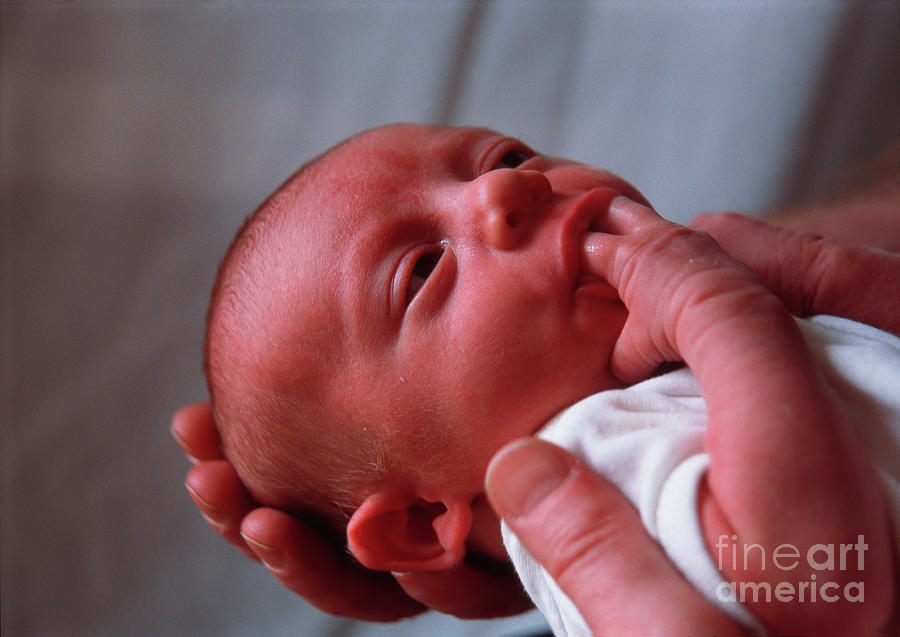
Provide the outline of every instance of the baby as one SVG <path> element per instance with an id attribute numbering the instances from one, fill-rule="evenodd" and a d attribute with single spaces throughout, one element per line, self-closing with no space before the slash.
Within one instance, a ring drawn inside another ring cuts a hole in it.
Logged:
<path id="1" fill-rule="evenodd" d="M 598 466 L 587 447 L 610 448 L 610 465 L 599 467 L 636 503 L 648 527 L 702 592 L 748 625 L 841 634 L 878 627 L 886 618 L 894 591 L 891 540 L 879 475 L 849 424 L 874 421 L 862 437 L 870 448 L 896 449 L 897 437 L 884 429 L 900 419 L 895 391 L 835 370 L 827 352 L 851 346 L 869 353 L 872 364 L 900 375 L 898 339 L 865 326 L 835 319 L 798 324 L 759 280 L 704 235 L 661 220 L 632 186 L 609 172 L 537 154 L 518 141 L 484 129 L 399 125 L 370 130 L 338 145 L 294 174 L 244 223 L 223 261 L 211 298 L 205 346 L 205 372 L 227 455 L 258 502 L 290 510 L 315 510 L 345 535 L 357 560 L 374 570 L 445 570 L 471 554 L 506 560 L 498 522 L 483 496 L 484 471 L 495 450 L 515 438 L 545 430 Z M 561 593 L 529 568 L 527 557 L 508 536 L 509 550 L 532 594 L 559 634 L 585 630 Z M 593 416 L 592 431 L 579 438 L 585 403 L 597 397 L 599 413 L 655 413 L 638 423 Z M 777 598 L 746 597 L 732 583 L 769 583 Z M 807 605 L 817 573 L 830 601 Z M 690 369 L 653 376 L 665 361 L 684 361 Z M 694 414 L 671 427 L 661 408 Z M 822 572 L 831 545 L 840 567 Z M 643 387 L 655 396 L 649 403 L 639 397 Z M 694 545 L 679 554 L 679 541 Z"/>

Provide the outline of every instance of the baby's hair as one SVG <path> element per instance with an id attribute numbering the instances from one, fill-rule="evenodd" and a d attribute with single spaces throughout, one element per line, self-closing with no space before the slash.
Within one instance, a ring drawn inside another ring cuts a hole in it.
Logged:
<path id="1" fill-rule="evenodd" d="M 361 490 L 384 474 L 384 443 L 378 435 L 379 427 L 368 428 L 370 435 L 360 436 L 349 417 L 326 408 L 316 382 L 316 370 L 273 370 L 271 362 L 303 346 L 314 347 L 318 332 L 301 344 L 277 332 L 277 317 L 269 316 L 271 296 L 282 290 L 274 290 L 270 279 L 290 253 L 308 248 L 283 241 L 292 226 L 302 222 L 301 193 L 315 176 L 323 159 L 353 137 L 310 161 L 297 170 L 243 222 L 220 263 L 208 306 L 203 352 L 203 365 L 211 402 L 226 454 L 253 495 L 261 503 L 293 511 L 314 511 L 333 528 L 342 530 L 348 517 L 361 501 Z"/>

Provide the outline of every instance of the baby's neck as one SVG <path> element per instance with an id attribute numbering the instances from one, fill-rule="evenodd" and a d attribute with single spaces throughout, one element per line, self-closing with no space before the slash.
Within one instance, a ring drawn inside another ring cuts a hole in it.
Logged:
<path id="1" fill-rule="evenodd" d="M 467 540 L 467 550 L 488 557 L 497 561 L 509 561 L 508 555 L 503 545 L 500 528 L 500 522 L 498 517 L 490 506 L 484 494 L 479 494 L 472 503 L 472 527 Z"/>

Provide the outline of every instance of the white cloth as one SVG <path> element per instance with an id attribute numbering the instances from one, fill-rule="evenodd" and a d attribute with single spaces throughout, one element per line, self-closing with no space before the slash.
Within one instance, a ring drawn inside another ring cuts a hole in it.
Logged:
<path id="1" fill-rule="evenodd" d="M 538 436 L 568 449 L 617 486 L 637 508 L 645 526 L 693 585 L 713 603 L 750 628 L 762 633 L 761 626 L 744 605 L 719 601 L 715 589 L 723 580 L 705 546 L 696 508 L 696 493 L 709 461 L 702 444 L 707 421 L 705 405 L 693 374 L 686 368 L 653 378 L 623 390 L 610 390 L 587 397 L 554 417 Z M 895 539 L 900 540 L 900 339 L 866 325 L 828 315 L 797 321 L 827 378 L 841 401 L 846 416 L 878 467 L 892 514 Z M 504 543 L 527 591 L 557 636 L 578 636 L 591 634 L 576 608 L 541 566 L 527 552 L 507 526 L 503 525 Z"/>

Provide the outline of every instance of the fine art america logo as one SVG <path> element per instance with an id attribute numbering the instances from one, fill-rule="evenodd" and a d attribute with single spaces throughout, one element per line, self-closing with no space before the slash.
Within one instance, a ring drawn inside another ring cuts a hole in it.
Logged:
<path id="1" fill-rule="evenodd" d="M 829 573 L 847 570 L 849 564 L 858 571 L 864 571 L 864 553 L 869 548 L 862 535 L 858 535 L 856 544 L 813 544 L 805 552 L 790 543 L 777 546 L 768 557 L 764 548 L 758 544 L 743 544 L 740 550 L 736 535 L 721 535 L 716 545 L 719 571 L 723 571 L 724 566 L 730 565 L 732 573 L 740 567 L 747 571 L 748 562 L 757 560 L 761 571 L 793 571 L 804 564 L 812 570 L 807 579 L 798 582 L 778 581 L 751 581 L 720 582 L 716 589 L 716 597 L 723 602 L 799 602 L 803 603 L 816 602 L 834 603 L 843 600 L 851 602 L 865 602 L 864 582 L 848 582 L 842 585 L 829 579 Z"/>

